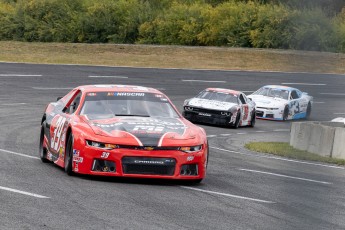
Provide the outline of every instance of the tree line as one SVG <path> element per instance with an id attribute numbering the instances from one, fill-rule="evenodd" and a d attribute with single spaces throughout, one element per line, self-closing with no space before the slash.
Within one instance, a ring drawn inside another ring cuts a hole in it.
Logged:
<path id="1" fill-rule="evenodd" d="M 157 44 L 203 46 L 218 46 L 293 49 L 338 52 L 345 52 L 345 4 L 343 0 L 0 0 L 0 40 L 5 40 L 50 42 L 102 43 Z"/>

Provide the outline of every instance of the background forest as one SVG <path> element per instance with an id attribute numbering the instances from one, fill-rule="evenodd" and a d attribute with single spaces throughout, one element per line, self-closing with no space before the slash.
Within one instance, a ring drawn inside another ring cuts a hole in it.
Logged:
<path id="1" fill-rule="evenodd" d="M 337 52 L 345 52 L 345 0 L 339 0 L 179 0 L 0 0 L 0 40 L 51 42 L 96 43 L 156 44 L 177 45 L 247 47 L 309 50 Z"/>

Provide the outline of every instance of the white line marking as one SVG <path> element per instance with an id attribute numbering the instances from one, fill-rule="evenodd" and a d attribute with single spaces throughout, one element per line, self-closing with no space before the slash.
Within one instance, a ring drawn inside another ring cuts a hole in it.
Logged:
<path id="1" fill-rule="evenodd" d="M 255 157 L 272 159 L 285 161 L 297 163 L 304 164 L 312 165 L 317 166 L 327 167 L 331 168 L 340 169 L 344 170 L 345 168 L 343 167 L 331 165 L 327 165 L 323 164 L 315 163 L 304 161 L 294 160 L 285 158 L 270 156 L 256 154 L 244 153 L 230 150 L 224 149 L 219 148 L 210 146 L 210 148 L 216 149 L 222 151 L 244 155 Z"/>
<path id="2" fill-rule="evenodd" d="M 38 198 L 50 198 L 48 197 L 37 194 L 33 193 L 31 193 L 19 190 L 6 187 L 4 187 L 0 186 L 0 189 L 3 190 L 12 192 L 21 194 L 30 196 Z"/>
<path id="3" fill-rule="evenodd" d="M 34 75 L 26 74 L 28 75 L 22 74 L 0 74 L 0 77 L 13 77 L 11 76 L 16 77 L 40 77 L 43 75 Z"/>
<path id="4" fill-rule="evenodd" d="M 226 81 L 213 81 L 199 80 L 181 80 L 184 82 L 198 82 L 213 83 L 226 83 Z"/>
<path id="5" fill-rule="evenodd" d="M 318 183 L 325 184 L 334 184 L 330 182 L 328 182 L 315 180 L 304 178 L 297 177 L 291 176 L 280 174 L 273 173 L 261 171 L 256 170 L 244 169 L 239 169 L 240 171 L 244 171 L 258 173 L 270 175 L 281 177 L 293 179 L 305 181 Z"/>
<path id="6" fill-rule="evenodd" d="M 129 77 L 123 76 L 87 76 L 90 78 L 127 78 Z"/>
<path id="7" fill-rule="evenodd" d="M 315 102 L 314 100 L 313 104 L 322 104 L 326 102 Z"/>
<path id="8" fill-rule="evenodd" d="M 220 136 L 230 136 L 232 134 L 220 134 Z"/>
<path id="9" fill-rule="evenodd" d="M 282 83 L 280 84 L 287 85 L 304 85 L 319 86 L 324 86 L 327 84 L 317 83 Z"/>
<path id="10" fill-rule="evenodd" d="M 1 152 L 9 153 L 12 154 L 25 157 L 35 159 L 41 159 L 38 157 L 32 156 L 20 153 L 15 152 L 2 149 L 0 149 Z"/>
<path id="11" fill-rule="evenodd" d="M 268 131 L 266 131 L 254 131 L 257 133 L 264 133 Z"/>
<path id="12" fill-rule="evenodd" d="M 23 105 L 24 105 L 28 103 L 7 103 L 5 104 L 0 104 L 0 106 L 10 106 Z"/>
<path id="13" fill-rule="evenodd" d="M 248 133 L 239 132 L 241 133 L 236 133 L 239 135 L 244 135 Z"/>
<path id="14" fill-rule="evenodd" d="M 69 87 L 63 88 L 57 88 L 43 87 L 32 87 L 32 89 L 41 90 L 69 90 L 74 89 Z"/>
<path id="15" fill-rule="evenodd" d="M 345 96 L 345 93 L 320 93 L 318 94 L 327 95 L 332 95 Z"/>
<path id="16" fill-rule="evenodd" d="M 216 137 L 216 135 L 207 135 L 207 137 Z"/>
<path id="17" fill-rule="evenodd" d="M 290 132 L 290 129 L 274 129 L 276 130 L 272 130 L 275 132 Z"/>
<path id="18" fill-rule="evenodd" d="M 179 186 L 182 188 L 188 189 L 205 193 L 213 194 L 218 195 L 229 197 L 241 199 L 253 201 L 264 203 L 272 203 L 270 204 L 276 203 L 276 202 L 264 200 L 258 199 L 247 197 L 235 195 L 225 193 L 210 191 L 196 188 L 184 186 Z"/>

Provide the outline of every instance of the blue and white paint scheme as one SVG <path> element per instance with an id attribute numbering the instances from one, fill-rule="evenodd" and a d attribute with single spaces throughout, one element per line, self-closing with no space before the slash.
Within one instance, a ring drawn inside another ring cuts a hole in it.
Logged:
<path id="1" fill-rule="evenodd" d="M 308 119 L 311 113 L 313 101 L 313 97 L 308 95 L 307 93 L 303 92 L 298 89 L 290 87 L 279 85 L 267 85 L 262 87 L 247 97 L 256 103 L 256 116 L 257 118 L 273 120 L 289 120 L 304 119 Z"/>

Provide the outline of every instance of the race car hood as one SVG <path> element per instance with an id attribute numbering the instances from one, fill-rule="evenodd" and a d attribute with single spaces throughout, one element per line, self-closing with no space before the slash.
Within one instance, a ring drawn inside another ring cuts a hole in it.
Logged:
<path id="1" fill-rule="evenodd" d="M 178 118 L 162 118 L 138 117 L 120 117 L 116 118 L 99 120 L 91 120 L 85 119 L 88 123 L 96 135 L 116 138 L 118 142 L 122 139 L 126 141 L 124 144 L 146 146 L 174 146 L 174 143 L 179 144 L 184 141 L 195 139 L 196 135 L 194 131 Z M 132 143 L 128 143 L 129 140 L 132 140 Z"/>
<path id="2" fill-rule="evenodd" d="M 253 100 L 256 104 L 257 107 L 277 108 L 278 108 L 285 105 L 288 101 L 284 99 L 275 97 L 276 98 L 270 97 L 269 97 L 261 95 L 250 95 L 247 97 Z"/>
<path id="3" fill-rule="evenodd" d="M 192 106 L 206 109 L 215 110 L 222 110 L 227 111 L 233 107 L 238 105 L 234 103 L 232 103 L 219 101 L 213 100 L 203 99 L 197 98 L 193 98 L 188 102 L 188 106 Z"/>

